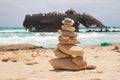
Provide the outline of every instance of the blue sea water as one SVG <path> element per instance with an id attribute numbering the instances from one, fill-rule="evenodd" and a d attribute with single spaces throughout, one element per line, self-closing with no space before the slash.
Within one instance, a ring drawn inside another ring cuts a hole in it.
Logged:
<path id="1" fill-rule="evenodd" d="M 25 30 L 25 28 L 21 27 L 0 27 L 0 45 L 4 45 L 17 44 L 33 44 L 37 46 L 43 46 L 45 48 L 52 48 L 56 47 L 56 46 L 58 43 L 58 38 L 59 34 L 56 32 L 30 32 Z M 100 43 L 104 42 L 119 43 L 120 43 L 120 32 L 84 32 L 88 29 L 84 28 L 80 28 L 80 31 L 83 31 L 78 33 L 78 38 L 76 39 L 80 40 L 81 44 L 78 44 L 78 46 L 83 46 L 81 47 L 89 46 L 100 45 Z"/>

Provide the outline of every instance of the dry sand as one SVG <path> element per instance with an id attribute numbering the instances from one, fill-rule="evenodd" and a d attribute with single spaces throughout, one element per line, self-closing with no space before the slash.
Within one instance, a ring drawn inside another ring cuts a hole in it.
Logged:
<path id="1" fill-rule="evenodd" d="M 112 46 L 98 46 L 88 47 L 84 48 L 85 53 L 84 57 L 85 57 L 88 63 L 88 64 L 92 64 L 97 66 L 97 68 L 93 70 L 88 70 L 72 71 L 58 70 L 54 70 L 50 64 L 49 65 L 49 60 L 53 58 L 55 58 L 55 56 L 53 52 L 53 49 L 36 49 L 26 50 L 8 51 L 0 51 L 0 80 L 120 80 L 120 44 L 116 44 Z"/>

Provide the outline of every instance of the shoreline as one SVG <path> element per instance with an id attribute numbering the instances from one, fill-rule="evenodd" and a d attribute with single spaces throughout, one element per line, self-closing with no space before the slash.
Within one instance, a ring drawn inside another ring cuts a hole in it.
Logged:
<path id="1" fill-rule="evenodd" d="M 27 51 L 26 49 L 20 50 L 21 49 L 9 51 L 0 51 L 0 80 L 52 80 L 50 79 L 55 80 L 119 80 L 120 76 L 120 43 L 116 43 L 118 44 L 113 44 L 113 46 L 92 46 L 84 47 L 85 54 L 84 55 L 85 59 L 87 60 L 88 64 L 96 65 L 97 67 L 96 69 L 92 70 L 87 70 L 73 71 L 55 70 L 53 68 L 49 63 L 49 60 L 53 58 L 56 58 L 53 51 L 55 49 L 45 48 L 38 48 L 34 49 L 32 45 L 32 47 L 33 49 L 27 47 Z"/>
<path id="2" fill-rule="evenodd" d="M 0 52 L 3 51 L 11 51 L 24 50 L 28 50 L 41 49 L 53 49 L 57 47 L 51 48 L 45 48 L 42 46 L 38 46 L 31 44 L 12 44 L 10 45 L 0 45 Z M 83 48 L 96 47 L 101 47 L 99 46 L 103 47 L 100 45 L 94 45 L 90 46 L 78 46 Z M 119 45 L 120 43 L 113 43 L 112 46 Z"/>

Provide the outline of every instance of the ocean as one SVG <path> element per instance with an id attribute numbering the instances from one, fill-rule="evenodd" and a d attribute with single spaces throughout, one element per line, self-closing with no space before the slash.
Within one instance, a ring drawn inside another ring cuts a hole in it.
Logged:
<path id="1" fill-rule="evenodd" d="M 4 45 L 17 44 L 33 44 L 37 46 L 43 46 L 45 48 L 53 48 L 57 46 L 58 42 L 58 38 L 59 34 L 56 32 L 30 32 L 25 30 L 25 28 L 21 27 L 0 27 L 0 45 Z M 103 42 L 119 43 L 120 43 L 120 32 L 84 32 L 88 29 L 82 28 L 80 28 L 80 31 L 83 31 L 78 33 L 78 38 L 76 39 L 80 40 L 81 43 L 77 45 L 82 47 L 91 46 L 99 45 Z"/>

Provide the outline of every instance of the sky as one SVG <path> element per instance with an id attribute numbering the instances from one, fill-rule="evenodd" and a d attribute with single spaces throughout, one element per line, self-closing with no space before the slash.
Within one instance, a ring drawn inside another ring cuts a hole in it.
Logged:
<path id="1" fill-rule="evenodd" d="M 63 13 L 69 9 L 74 9 L 79 13 L 83 13 L 83 12 L 87 13 L 91 15 L 97 19 L 101 21 L 102 21 L 103 24 L 107 26 L 120 26 L 120 0 L 0 0 L 0 27 L 23 27 L 23 22 L 26 14 L 36 14 L 40 13 L 55 12 L 59 12 Z"/>

